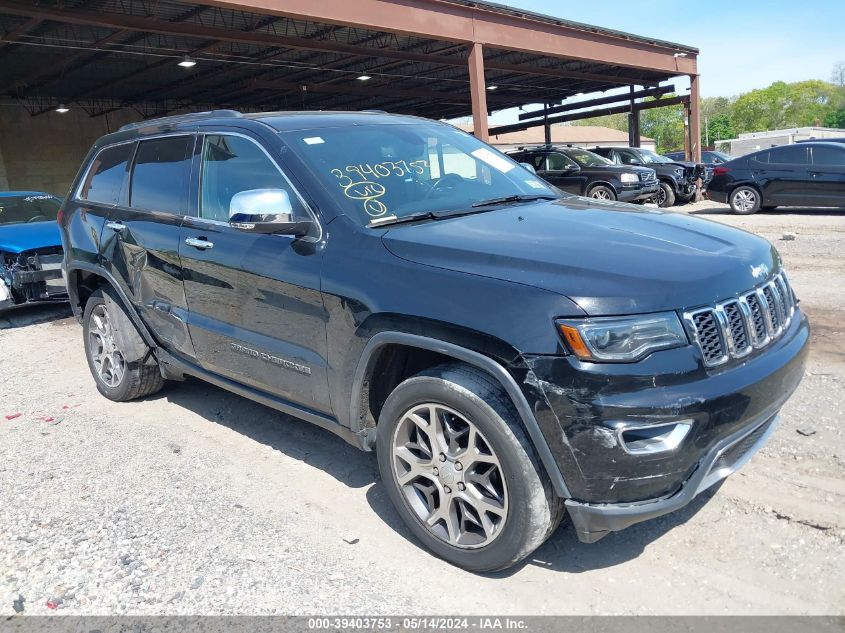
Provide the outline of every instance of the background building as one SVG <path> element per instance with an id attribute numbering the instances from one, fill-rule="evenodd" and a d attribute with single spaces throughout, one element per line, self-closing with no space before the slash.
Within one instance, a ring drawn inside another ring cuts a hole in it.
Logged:
<path id="1" fill-rule="evenodd" d="M 738 138 L 715 142 L 715 148 L 720 151 L 724 151 L 734 157 L 738 157 L 759 150 L 775 146 L 792 144 L 801 140 L 836 138 L 840 139 L 845 137 L 845 130 L 834 128 L 812 127 L 795 128 L 740 134 Z"/>

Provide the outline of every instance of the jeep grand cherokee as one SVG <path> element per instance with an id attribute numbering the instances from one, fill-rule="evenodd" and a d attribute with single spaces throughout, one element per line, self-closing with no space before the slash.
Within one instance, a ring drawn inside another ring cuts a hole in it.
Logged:
<path id="1" fill-rule="evenodd" d="M 85 352 L 97 387 L 105 397 L 119 402 L 155 393 L 166 381 L 192 375 L 330 430 L 364 450 L 376 449 L 381 476 L 397 510 L 414 534 L 438 556 L 473 571 L 505 569 L 537 549 L 568 513 L 580 539 L 587 542 L 682 506 L 746 462 L 774 430 L 778 411 L 800 382 L 807 351 L 808 328 L 775 250 L 765 239 L 708 220 L 617 203 L 559 196 L 528 170 L 484 143 L 446 124 L 380 113 L 240 113 L 221 111 L 132 124 L 95 142 L 60 212 L 69 294 L 83 330 Z"/>

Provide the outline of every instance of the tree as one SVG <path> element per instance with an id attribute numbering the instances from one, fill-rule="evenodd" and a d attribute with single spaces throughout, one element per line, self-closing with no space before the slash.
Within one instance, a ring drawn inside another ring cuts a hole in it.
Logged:
<path id="1" fill-rule="evenodd" d="M 841 109 L 830 113 L 824 118 L 823 124 L 825 127 L 836 128 L 841 128 L 845 129 L 845 109 Z"/>
<path id="2" fill-rule="evenodd" d="M 820 80 L 810 80 L 794 83 L 776 82 L 767 88 L 754 90 L 739 96 L 733 104 L 731 116 L 736 132 L 760 131 L 793 127 L 809 126 L 821 121 L 832 111 L 836 109 L 841 97 L 836 86 Z"/>
<path id="3" fill-rule="evenodd" d="M 845 86 L 845 61 L 841 61 L 835 64 L 834 64 L 831 76 L 831 82 L 841 88 Z"/>

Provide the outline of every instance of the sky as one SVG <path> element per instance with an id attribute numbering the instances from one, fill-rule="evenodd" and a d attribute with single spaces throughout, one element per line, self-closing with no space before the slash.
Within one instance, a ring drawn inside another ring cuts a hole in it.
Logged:
<path id="1" fill-rule="evenodd" d="M 600 0 L 596 2 L 580 2 L 568 0 L 493 0 L 502 4 L 565 19 L 688 45 L 699 49 L 698 65 L 702 96 L 733 96 L 757 88 L 765 87 L 778 80 L 789 82 L 811 79 L 829 80 L 834 62 L 845 61 L 845 0 Z M 492 118 L 492 123 L 514 119 L 513 113 L 504 112 Z M 678 89 L 689 87 L 687 83 L 677 82 Z"/>

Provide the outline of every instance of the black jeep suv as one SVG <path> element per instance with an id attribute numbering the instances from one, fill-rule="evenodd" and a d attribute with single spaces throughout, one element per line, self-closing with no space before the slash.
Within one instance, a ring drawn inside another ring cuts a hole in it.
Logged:
<path id="1" fill-rule="evenodd" d="M 437 555 L 473 571 L 503 569 L 530 554 L 568 513 L 581 540 L 586 542 L 678 508 L 741 466 L 773 433 L 778 411 L 802 379 L 809 331 L 774 249 L 765 239 L 701 218 L 558 194 L 516 162 L 449 124 L 381 113 L 241 113 L 219 111 L 134 124 L 95 142 L 59 214 L 69 295 L 83 328 L 84 349 L 98 390 L 109 399 L 123 401 L 155 393 L 165 382 L 191 375 L 321 426 L 365 450 L 375 449 L 387 493 L 412 532 Z"/>
<path id="2" fill-rule="evenodd" d="M 544 146 L 523 148 L 507 154 L 519 162 L 532 165 L 539 176 L 563 191 L 596 199 L 641 203 L 654 197 L 658 191 L 658 181 L 654 170 L 643 167 L 616 165 L 603 157 L 586 150 L 572 147 Z"/>
<path id="3" fill-rule="evenodd" d="M 676 161 L 644 148 L 597 148 L 590 150 L 595 153 L 607 158 L 616 164 L 625 165 L 643 165 L 655 170 L 660 185 L 656 200 L 660 207 L 670 207 L 679 202 L 689 202 L 695 194 L 696 188 L 696 181 L 700 178 L 706 182 L 712 174 L 712 170 L 708 173 L 704 165 L 683 161 Z"/>

